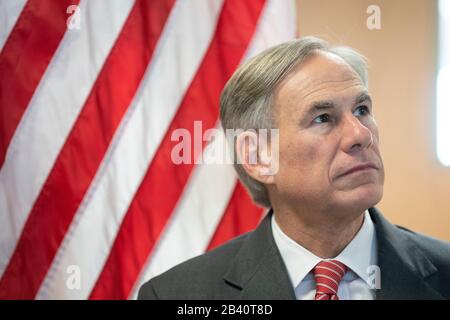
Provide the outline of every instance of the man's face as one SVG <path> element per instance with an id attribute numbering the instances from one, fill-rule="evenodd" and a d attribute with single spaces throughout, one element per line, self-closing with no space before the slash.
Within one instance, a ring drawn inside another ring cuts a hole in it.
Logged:
<path id="1" fill-rule="evenodd" d="M 269 186 L 269 192 L 276 197 L 276 201 L 287 202 L 318 210 L 333 210 L 342 212 L 359 210 L 360 212 L 378 203 L 382 198 L 384 178 L 384 169 L 378 146 L 379 142 L 378 129 L 373 114 L 371 101 L 367 89 L 350 66 L 340 58 L 332 54 L 319 52 L 310 56 L 287 77 L 276 90 L 274 100 L 275 104 L 275 117 L 279 130 L 279 170 L 274 179 L 274 184 Z M 368 169 L 346 174 L 344 173 L 356 166 L 369 163 L 377 169 Z"/>

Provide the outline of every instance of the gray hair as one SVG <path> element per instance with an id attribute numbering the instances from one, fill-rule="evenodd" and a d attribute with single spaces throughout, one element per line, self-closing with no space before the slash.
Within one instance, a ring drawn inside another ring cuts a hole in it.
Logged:
<path id="1" fill-rule="evenodd" d="M 316 37 L 304 37 L 292 41 L 286 42 L 268 49 L 257 55 L 239 67 L 227 83 L 221 95 L 220 102 L 220 116 L 223 129 L 256 130 L 274 128 L 273 112 L 271 112 L 273 94 L 276 88 L 293 69 L 312 53 L 319 51 L 332 53 L 340 57 L 353 68 L 364 84 L 368 85 L 366 58 L 351 48 L 339 46 L 335 47 L 331 46 L 325 41 Z M 235 162 L 234 166 L 240 179 L 251 195 L 255 203 L 265 207 L 272 207 L 265 185 L 248 175 L 240 163 Z M 235 137 L 233 141 L 229 141 L 233 147 L 234 153 L 233 159 L 237 159 Z"/>

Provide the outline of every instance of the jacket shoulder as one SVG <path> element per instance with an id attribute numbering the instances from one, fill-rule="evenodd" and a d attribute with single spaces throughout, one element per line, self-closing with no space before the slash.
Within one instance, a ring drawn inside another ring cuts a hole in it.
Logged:
<path id="1" fill-rule="evenodd" d="M 427 257 L 440 270 L 446 270 L 450 278 L 450 242 L 445 241 L 441 240 L 419 233 L 410 230 L 406 228 L 400 226 L 396 226 L 399 230 L 417 246 Z"/>
<path id="2" fill-rule="evenodd" d="M 247 233 L 232 240 L 208 252 L 195 257 L 175 266 L 162 274 L 151 279 L 142 285 L 139 291 L 138 300 L 169 299 L 203 299 L 206 297 L 210 299 L 228 299 L 233 293 L 231 286 L 225 286 L 223 278 L 235 256 L 250 233 Z"/>

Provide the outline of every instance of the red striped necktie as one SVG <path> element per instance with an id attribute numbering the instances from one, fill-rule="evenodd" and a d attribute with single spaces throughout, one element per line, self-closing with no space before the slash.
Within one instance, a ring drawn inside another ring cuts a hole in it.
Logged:
<path id="1" fill-rule="evenodd" d="M 347 267 L 342 263 L 336 260 L 323 260 L 316 265 L 313 270 L 314 275 L 316 283 L 316 291 L 315 300 L 339 300 L 337 295 L 339 283 L 347 270 Z"/>

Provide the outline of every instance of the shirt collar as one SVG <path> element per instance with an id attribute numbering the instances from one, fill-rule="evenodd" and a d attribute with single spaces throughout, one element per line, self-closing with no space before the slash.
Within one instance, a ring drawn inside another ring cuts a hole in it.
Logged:
<path id="1" fill-rule="evenodd" d="M 343 263 L 360 278 L 367 282 L 369 276 L 368 267 L 372 265 L 376 265 L 376 242 L 374 226 L 367 209 L 364 214 L 364 221 L 362 226 L 358 232 L 352 240 L 337 257 L 333 258 Z M 323 260 L 296 242 L 285 234 L 278 225 L 275 220 L 274 215 L 272 215 L 271 223 L 273 236 L 276 244 L 284 261 L 294 288 L 306 277 L 316 264 Z"/>

